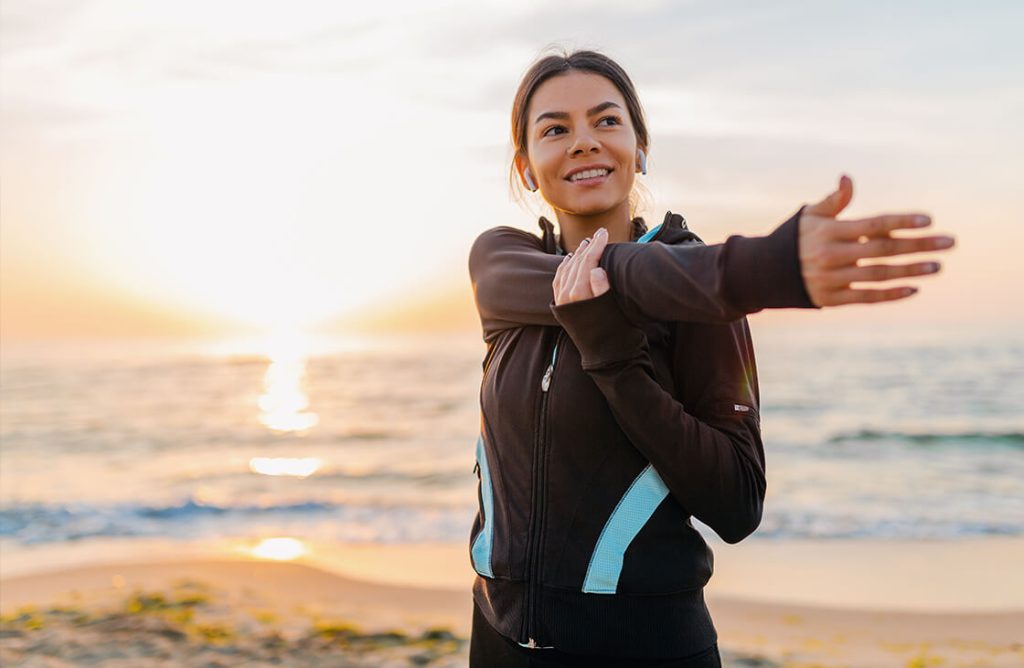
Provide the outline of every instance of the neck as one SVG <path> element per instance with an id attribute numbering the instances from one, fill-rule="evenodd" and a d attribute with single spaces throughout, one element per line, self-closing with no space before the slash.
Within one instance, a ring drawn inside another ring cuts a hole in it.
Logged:
<path id="1" fill-rule="evenodd" d="M 560 241 L 563 249 L 567 252 L 575 252 L 584 239 L 592 236 L 601 227 L 605 227 L 608 233 L 608 243 L 623 243 L 632 241 L 632 226 L 629 214 L 629 202 L 626 200 L 616 206 L 599 214 L 585 215 L 574 214 L 562 211 L 556 212 L 560 230 Z"/>

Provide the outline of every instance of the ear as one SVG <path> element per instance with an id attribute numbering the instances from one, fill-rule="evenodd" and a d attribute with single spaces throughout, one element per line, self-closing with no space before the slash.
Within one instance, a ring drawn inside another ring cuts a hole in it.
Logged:
<path id="1" fill-rule="evenodd" d="M 514 160 L 517 171 L 521 174 L 527 165 L 525 157 L 520 153 L 515 153 Z"/>
<path id="2" fill-rule="evenodd" d="M 637 143 L 637 151 L 635 155 L 636 159 L 634 167 L 635 167 L 635 172 L 640 173 L 643 167 L 640 159 L 639 152 L 642 151 L 645 157 L 644 162 L 649 161 L 649 155 L 647 147 L 643 146 L 644 145 Z"/>
<path id="3" fill-rule="evenodd" d="M 525 169 L 528 168 L 528 160 L 521 153 L 517 153 L 514 158 L 516 169 L 523 185 L 528 188 L 524 176 Z"/>

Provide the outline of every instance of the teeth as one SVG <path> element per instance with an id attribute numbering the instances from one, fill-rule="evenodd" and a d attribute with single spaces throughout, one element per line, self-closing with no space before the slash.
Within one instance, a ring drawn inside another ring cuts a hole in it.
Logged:
<path id="1" fill-rule="evenodd" d="M 606 169 L 594 169 L 592 170 L 588 170 L 574 174 L 570 178 L 571 181 L 576 181 L 582 179 L 606 175 L 610 172 Z"/>

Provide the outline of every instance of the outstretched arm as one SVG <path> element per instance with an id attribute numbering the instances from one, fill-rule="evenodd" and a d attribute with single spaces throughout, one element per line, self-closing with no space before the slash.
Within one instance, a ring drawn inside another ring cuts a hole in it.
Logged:
<path id="1" fill-rule="evenodd" d="M 605 246 L 599 265 L 606 270 L 621 308 L 631 322 L 660 321 L 729 322 L 762 309 L 791 307 L 814 308 L 802 281 L 797 247 L 797 232 L 802 208 L 767 237 L 730 236 L 724 243 L 714 245 L 692 244 L 681 245 L 620 243 Z M 552 282 L 563 257 L 545 253 L 537 236 L 512 227 L 502 226 L 487 230 L 476 239 L 470 252 L 469 270 L 485 341 L 502 329 L 527 325 L 558 326 L 548 307 L 552 300 Z"/>

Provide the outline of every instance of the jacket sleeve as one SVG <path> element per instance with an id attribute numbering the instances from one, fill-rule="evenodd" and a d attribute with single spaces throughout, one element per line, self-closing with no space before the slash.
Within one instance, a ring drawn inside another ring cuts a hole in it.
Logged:
<path id="1" fill-rule="evenodd" d="M 712 528 L 726 543 L 737 543 L 753 532 L 760 523 L 766 488 L 764 451 L 760 432 L 757 378 L 749 332 L 745 318 L 729 323 L 695 324 L 677 323 L 673 374 L 680 401 L 657 381 L 644 331 L 628 322 L 609 291 L 597 297 L 561 305 L 549 304 L 553 313 L 580 350 L 583 368 L 603 393 L 619 425 L 634 446 L 653 466 L 672 495 L 686 511 Z"/>
<path id="2" fill-rule="evenodd" d="M 604 250 L 598 264 L 606 270 L 616 300 L 629 322 L 674 321 L 726 323 L 766 308 L 819 308 L 810 300 L 801 273 L 798 250 L 798 224 L 803 207 L 766 237 L 731 236 L 722 244 L 610 243 Z M 553 300 L 552 282 L 563 256 L 546 253 L 537 236 L 513 227 L 499 226 L 482 232 L 472 244 L 469 259 L 469 272 L 485 340 L 490 340 L 499 330 L 528 325 L 557 326 L 548 306 Z"/>

